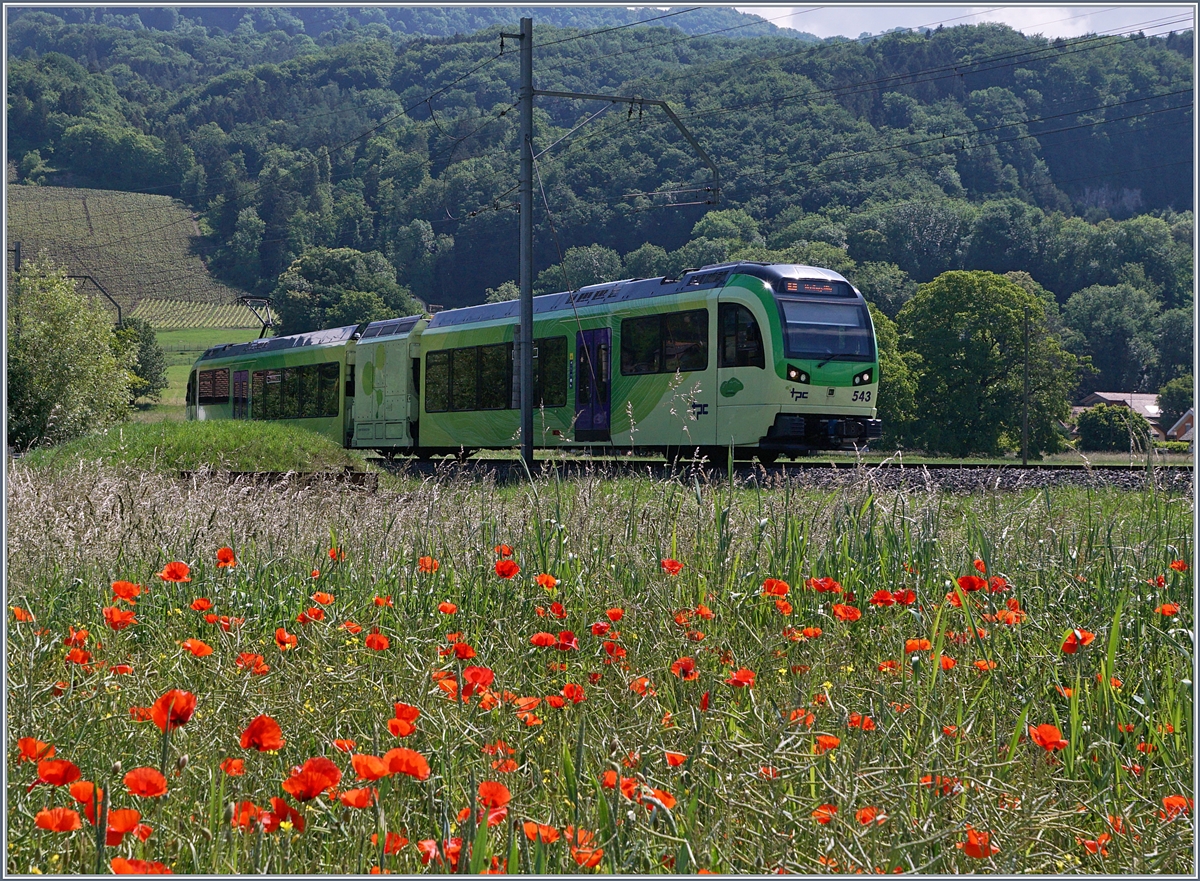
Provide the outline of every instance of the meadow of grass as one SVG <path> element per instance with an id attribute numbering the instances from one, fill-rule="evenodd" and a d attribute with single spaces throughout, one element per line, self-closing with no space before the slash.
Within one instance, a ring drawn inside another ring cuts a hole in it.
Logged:
<path id="1" fill-rule="evenodd" d="M 386 479 L 375 493 L 338 485 L 251 487 L 87 462 L 68 469 L 8 468 L 8 872 L 90 872 L 130 858 L 160 862 L 176 872 L 607 872 L 1193 873 L 1192 499 L 1160 492 L 1069 489 L 1006 494 L 874 493 L 865 484 L 820 491 L 781 480 L 752 485 L 687 474 L 666 482 L 596 473 L 502 485 L 445 470 L 425 480 Z M 113 830 L 46 831 L 75 823 L 55 806 L 83 814 L 88 786 L 53 786 L 71 768 L 104 791 Z M 175 689 L 196 711 L 138 721 Z M 131 795 L 131 786 L 156 775 L 165 775 L 166 795 Z M 219 566 L 220 548 L 230 548 L 237 565 Z"/>
<path id="2" fill-rule="evenodd" d="M 359 452 L 345 449 L 323 436 L 285 422 L 237 421 L 216 421 L 137 423 L 121 425 L 54 447 L 35 449 L 21 460 L 25 466 L 38 471 L 70 472 L 78 468 L 81 461 L 169 474 L 197 470 L 295 472 L 341 472 L 348 468 L 361 471 L 369 466 Z"/>

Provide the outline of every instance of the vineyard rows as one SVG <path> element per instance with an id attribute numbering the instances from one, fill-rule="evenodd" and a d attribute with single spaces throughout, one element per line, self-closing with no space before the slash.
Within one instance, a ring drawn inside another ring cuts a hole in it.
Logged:
<path id="1" fill-rule="evenodd" d="M 143 319 L 159 330 L 182 328 L 258 328 L 258 323 L 248 308 L 238 304 L 197 303 L 183 300 L 148 298 L 140 301 L 132 313 L 132 317 Z"/>

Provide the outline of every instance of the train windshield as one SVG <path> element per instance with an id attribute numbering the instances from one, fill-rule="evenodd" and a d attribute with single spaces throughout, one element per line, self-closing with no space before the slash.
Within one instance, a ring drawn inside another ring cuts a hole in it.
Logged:
<path id="1" fill-rule="evenodd" d="M 875 361 L 875 350 L 870 321 L 866 306 L 858 303 L 837 303 L 779 298 L 784 321 L 784 347 L 789 358 L 826 360 Z"/>

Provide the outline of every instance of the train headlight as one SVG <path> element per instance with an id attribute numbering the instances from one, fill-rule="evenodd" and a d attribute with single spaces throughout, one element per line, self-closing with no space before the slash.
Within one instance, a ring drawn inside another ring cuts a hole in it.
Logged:
<path id="1" fill-rule="evenodd" d="M 852 382 L 854 386 L 866 385 L 871 383 L 873 375 L 873 369 L 868 369 L 854 375 Z"/>
<path id="2" fill-rule="evenodd" d="M 786 371 L 786 376 L 789 381 L 805 384 L 810 383 L 810 378 L 808 374 L 793 365 L 788 364 Z"/>

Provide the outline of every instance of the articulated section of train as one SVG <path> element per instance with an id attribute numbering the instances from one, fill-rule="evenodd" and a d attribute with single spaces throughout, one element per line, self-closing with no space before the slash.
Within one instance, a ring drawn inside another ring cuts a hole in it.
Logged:
<path id="1" fill-rule="evenodd" d="M 770 460 L 814 451 L 860 448 L 881 433 L 876 413 L 879 368 L 873 327 L 864 297 L 837 272 L 810 266 L 729 263 L 685 273 L 680 278 L 630 279 L 534 298 L 534 358 L 535 446 L 662 450 L 668 453 L 699 448 Z M 344 446 L 423 456 L 519 444 L 519 375 L 514 358 L 519 319 L 516 300 L 314 332 L 214 347 L 198 359 L 187 384 L 188 419 L 288 419 L 327 435 Z"/>

